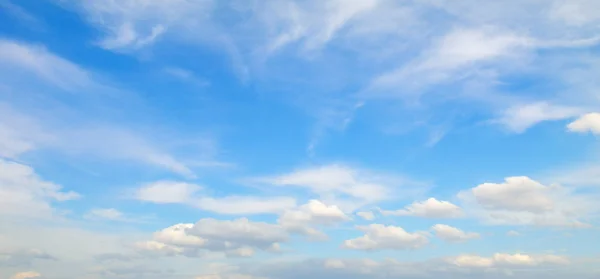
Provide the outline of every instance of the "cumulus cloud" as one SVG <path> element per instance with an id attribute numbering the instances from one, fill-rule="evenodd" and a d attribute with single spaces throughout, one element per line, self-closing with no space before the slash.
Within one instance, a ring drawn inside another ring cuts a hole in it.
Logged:
<path id="1" fill-rule="evenodd" d="M 364 250 L 383 250 L 387 249 L 394 250 L 408 250 L 417 249 L 422 247 L 429 243 L 426 233 L 420 232 L 410 233 L 404 230 L 403 228 L 395 226 L 387 226 L 379 224 L 372 224 L 368 226 L 358 226 L 357 229 L 365 233 L 363 236 L 357 238 L 344 241 L 342 247 L 347 249 Z"/>
<path id="2" fill-rule="evenodd" d="M 404 209 L 393 211 L 385 210 L 381 210 L 382 215 L 405 216 L 412 216 L 428 218 L 456 218 L 464 216 L 461 208 L 447 201 L 440 201 L 434 198 L 430 198 L 425 201 L 421 202 L 415 202 Z"/>
<path id="3" fill-rule="evenodd" d="M 301 206 L 297 209 L 285 211 L 278 219 L 278 223 L 287 230 L 294 233 L 298 233 L 321 239 L 326 238 L 326 236 L 321 232 L 313 228 L 313 226 L 331 226 L 351 219 L 335 205 L 329 206 L 317 200 L 311 200 L 306 204 Z"/>
<path id="4" fill-rule="evenodd" d="M 470 207 L 471 213 L 488 222 L 495 224 L 508 224 L 550 226 L 585 227 L 590 226 L 580 221 L 579 218 L 585 218 L 598 209 L 587 195 L 578 194 L 569 189 L 557 185 L 547 186 L 528 177 L 522 176 L 520 177 L 507 177 L 503 183 L 483 183 L 469 190 L 460 192 L 458 196 Z"/>
<path id="5" fill-rule="evenodd" d="M 278 249 L 280 242 L 284 242 L 288 240 L 288 233 L 279 225 L 260 222 L 253 222 L 244 218 L 232 220 L 218 220 L 217 219 L 200 219 L 196 224 L 178 224 L 164 229 L 155 233 L 152 240 L 140 242 L 136 243 L 136 247 L 140 252 L 151 253 L 155 253 L 169 256 L 180 255 L 191 257 L 196 257 L 204 255 L 206 251 L 215 252 L 221 252 L 228 256 L 234 256 L 247 257 L 253 255 L 255 249 L 267 251 L 273 251 Z"/>
<path id="6" fill-rule="evenodd" d="M 42 179 L 35 173 L 34 169 L 26 165 L 10 161 L 0 159 L 0 215 L 35 217 L 50 217 L 58 213 L 52 204 L 77 199 L 81 196 L 73 191 L 68 192 L 62 191 L 62 186 Z"/>
<path id="7" fill-rule="evenodd" d="M 576 120 L 568 124 L 567 127 L 569 131 L 574 132 L 582 133 L 589 132 L 593 134 L 600 135 L 600 113 L 589 113 L 582 116 Z"/>
<path id="8" fill-rule="evenodd" d="M 467 241 L 472 239 L 476 239 L 480 237 L 480 233 L 465 232 L 457 228 L 450 226 L 442 224 L 435 224 L 432 228 L 436 236 L 441 239 L 448 242 L 462 242 Z"/>

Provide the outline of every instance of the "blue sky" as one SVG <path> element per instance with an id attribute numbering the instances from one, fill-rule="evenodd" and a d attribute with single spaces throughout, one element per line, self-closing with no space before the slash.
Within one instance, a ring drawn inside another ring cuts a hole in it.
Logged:
<path id="1" fill-rule="evenodd" d="M 418 278 L 595 278 L 600 275 L 598 244 L 600 167 L 600 2 L 594 0 L 422 1 L 357 0 L 303 1 L 128 0 L 86 1 L 62 0 L 0 0 L 0 278 L 35 278 L 171 278 L 175 279 Z"/>

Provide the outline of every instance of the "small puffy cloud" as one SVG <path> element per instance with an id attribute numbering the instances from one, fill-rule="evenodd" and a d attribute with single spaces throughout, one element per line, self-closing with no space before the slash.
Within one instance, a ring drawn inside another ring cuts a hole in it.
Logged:
<path id="1" fill-rule="evenodd" d="M 441 239 L 448 242 L 462 242 L 473 239 L 476 239 L 480 237 L 480 234 L 476 233 L 469 232 L 465 232 L 457 228 L 450 226 L 442 224 L 435 224 L 432 228 L 436 236 Z"/>
<path id="2" fill-rule="evenodd" d="M 374 220 L 375 218 L 375 214 L 373 212 L 369 211 L 360 211 L 362 212 L 357 212 L 356 215 L 366 220 Z"/>
<path id="3" fill-rule="evenodd" d="M 61 186 L 44 180 L 39 177 L 31 167 L 15 162 L 0 159 L 0 215 L 6 215 L 32 217 L 49 217 L 56 213 L 52 203 L 62 202 L 79 198 L 81 196 L 73 191 L 63 192 Z"/>
<path id="4" fill-rule="evenodd" d="M 511 254 L 496 253 L 491 257 L 484 257 L 472 255 L 463 255 L 449 259 L 449 262 L 457 266 L 462 267 L 484 268 L 493 267 L 507 267 L 530 266 L 537 266 L 546 264 L 557 265 L 561 265 L 568 264 L 569 262 L 568 258 L 562 256 L 552 255 L 541 255 Z"/>
<path id="5" fill-rule="evenodd" d="M 26 272 L 21 272 L 17 273 L 10 278 L 13 279 L 21 279 L 36 278 L 41 277 L 41 274 L 37 272 L 33 271 L 28 271 Z"/>
<path id="6" fill-rule="evenodd" d="M 471 190 L 476 200 L 483 206 L 489 209 L 503 209 L 520 211 L 541 212 L 552 210 L 554 206 L 554 202 L 550 194 L 550 188 L 542 184 L 527 177 L 509 177 L 502 183 L 486 183 L 479 185 Z"/>
<path id="7" fill-rule="evenodd" d="M 572 132 L 584 133 L 589 132 L 593 134 L 600 135 L 600 113 L 589 113 L 584 115 L 572 122 L 567 125 L 567 129 Z"/>
<path id="8" fill-rule="evenodd" d="M 188 234 L 188 230 L 194 227 L 194 224 L 177 224 L 170 227 L 164 229 L 155 233 L 153 239 L 158 242 L 164 243 L 170 245 L 186 247 L 201 247 L 206 244 L 207 240 L 200 237 Z"/>
<path id="9" fill-rule="evenodd" d="M 170 256 L 179 255 L 190 257 L 202 256 L 207 252 L 221 252 L 230 257 L 248 257 L 254 255 L 256 249 L 267 251 L 277 250 L 280 242 L 287 241 L 288 235 L 285 229 L 278 225 L 259 222 L 254 222 L 243 218 L 232 220 L 201 219 L 196 224 L 177 224 L 154 233 L 152 240 L 135 243 L 137 250 L 146 253 Z"/>
<path id="10" fill-rule="evenodd" d="M 313 226 L 331 226 L 343 222 L 351 220 L 340 208 L 334 205 L 329 206 L 317 200 L 310 200 L 307 204 L 300 206 L 298 209 L 285 211 L 278 219 L 278 223 L 290 232 L 303 234 L 317 238 L 325 238 L 326 236 L 321 232 L 313 228 Z"/>
<path id="11" fill-rule="evenodd" d="M 522 176 L 518 177 L 507 177 L 503 183 L 483 183 L 469 190 L 461 192 L 458 195 L 469 208 L 471 214 L 490 223 L 497 224 L 555 226 L 582 227 L 590 226 L 578 220 L 586 217 L 599 209 L 594 201 L 594 196 L 578 194 L 569 189 L 557 185 L 547 186 L 528 177 Z"/>
<path id="12" fill-rule="evenodd" d="M 408 250 L 420 248 L 429 243 L 426 233 L 420 232 L 410 233 L 404 230 L 403 228 L 395 226 L 387 226 L 380 224 L 372 224 L 368 226 L 357 226 L 358 229 L 366 234 L 357 238 L 344 241 L 342 247 L 347 249 L 364 250 L 382 250 L 386 249 L 397 250 Z"/>
<path id="13" fill-rule="evenodd" d="M 428 218 L 457 218 L 463 215 L 461 208 L 447 201 L 440 201 L 434 198 L 430 198 L 425 201 L 421 202 L 415 202 L 404 209 L 393 211 L 382 210 L 381 213 L 384 215 L 407 216 L 412 216 Z"/>
<path id="14" fill-rule="evenodd" d="M 149 202 L 162 204 L 175 203 L 187 203 L 192 199 L 194 194 L 203 188 L 197 185 L 189 183 L 172 181 L 158 181 L 143 185 L 142 187 L 136 190 L 135 197 L 138 200 Z"/>

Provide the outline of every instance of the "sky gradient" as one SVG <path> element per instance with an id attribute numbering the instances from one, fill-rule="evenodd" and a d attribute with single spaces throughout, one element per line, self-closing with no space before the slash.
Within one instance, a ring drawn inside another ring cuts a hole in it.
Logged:
<path id="1" fill-rule="evenodd" d="M 427 279 L 440 278 L 591 279 L 600 277 L 600 44 L 600 1 L 594 0 L 414 0 L 280 0 L 103 0 L 0 0 L 0 278 L 83 279 L 333 279 Z"/>

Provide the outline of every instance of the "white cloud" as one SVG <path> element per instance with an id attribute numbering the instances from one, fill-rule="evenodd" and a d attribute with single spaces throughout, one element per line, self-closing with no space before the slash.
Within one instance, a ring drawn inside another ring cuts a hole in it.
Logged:
<path id="1" fill-rule="evenodd" d="M 600 113 L 589 113 L 582 116 L 576 120 L 572 122 L 567 125 L 568 130 L 572 132 L 577 132 L 581 133 L 590 132 L 590 133 L 600 135 Z"/>
<path id="2" fill-rule="evenodd" d="M 558 185 L 546 186 L 528 177 L 522 176 L 520 177 L 507 177 L 503 183 L 484 183 L 466 191 L 461 192 L 457 195 L 469 206 L 470 214 L 482 219 L 487 222 L 494 224 L 505 224 L 551 226 L 584 227 L 589 226 L 578 219 L 588 217 L 599 208 L 592 202 L 593 196 L 578 194 L 569 189 Z"/>
<path id="3" fill-rule="evenodd" d="M 548 211 L 554 209 L 554 202 L 550 194 L 551 188 L 547 187 L 536 181 L 532 180 L 527 177 L 510 177 L 505 179 L 505 182 L 500 184 L 492 183 L 486 183 L 479 185 L 471 190 L 478 203 L 489 209 L 503 209 L 519 211 L 540 212 Z"/>
<path id="4" fill-rule="evenodd" d="M 381 210 L 382 215 L 407 216 L 412 216 L 428 218 L 456 218 L 464 216 L 461 208 L 447 201 L 440 201 L 434 198 L 430 198 L 425 201 L 421 202 L 415 202 L 404 209 L 393 211 Z"/>
<path id="5" fill-rule="evenodd" d="M 39 177 L 31 167 L 14 162 L 0 159 L 0 215 L 32 217 L 50 217 L 59 212 L 52 205 L 58 202 L 62 202 L 79 198 L 81 196 L 73 191 L 63 192 L 61 186 L 44 180 Z"/>
<path id="6" fill-rule="evenodd" d="M 256 249 L 267 251 L 277 250 L 280 242 L 288 241 L 288 233 L 279 225 L 260 222 L 253 222 L 242 218 L 233 220 L 200 219 L 196 224 L 178 224 L 154 233 L 152 240 L 135 243 L 138 251 L 148 253 L 156 253 L 169 256 L 182 255 L 189 257 L 196 257 L 204 255 L 206 251 L 215 252 L 221 252 L 228 257 L 249 257 L 254 255 Z"/>
<path id="7" fill-rule="evenodd" d="M 41 274 L 37 272 L 33 271 L 28 271 L 26 272 L 21 272 L 17 273 L 10 278 L 13 279 L 21 279 L 36 278 L 41 277 Z"/>
<path id="8" fill-rule="evenodd" d="M 200 237 L 188 234 L 188 230 L 193 228 L 195 224 L 177 224 L 170 227 L 164 229 L 158 232 L 154 233 L 153 239 L 158 242 L 166 244 L 175 246 L 190 247 L 201 247 L 206 244 L 207 240 Z"/>
<path id="9" fill-rule="evenodd" d="M 291 210 L 287 210 L 279 217 L 278 222 L 282 227 L 291 232 L 303 234 L 319 239 L 324 239 L 326 236 L 321 232 L 313 228 L 315 226 L 331 226 L 351 219 L 335 205 L 328 206 L 325 204 L 317 200 L 311 200 L 306 204 L 301 206 L 297 209 Z"/>
<path id="10" fill-rule="evenodd" d="M 177 181 L 155 181 L 157 182 L 148 183 L 135 190 L 134 198 L 138 200 L 143 201 L 161 204 L 182 204 L 190 206 L 206 211 L 229 215 L 278 214 L 292 208 L 296 207 L 296 199 L 289 197 L 271 197 L 237 196 L 211 197 L 198 193 L 204 188 L 198 185 L 190 183 Z"/>
<path id="11" fill-rule="evenodd" d="M 375 214 L 373 212 L 369 211 L 360 211 L 362 212 L 357 212 L 356 215 L 366 220 L 374 220 L 375 218 Z"/>
<path id="12" fill-rule="evenodd" d="M 23 43 L 16 41 L 4 40 L 0 40 L 0 69 L 6 78 L 13 77 L 14 73 L 24 74 L 20 71 L 14 71 L 17 69 L 21 69 L 47 83 L 69 92 L 79 93 L 84 90 L 88 91 L 101 89 L 108 90 L 108 88 L 95 81 L 93 75 L 79 66 L 50 52 L 42 46 Z M 17 77 L 14 77 L 15 80 L 21 80 Z"/>
<path id="13" fill-rule="evenodd" d="M 446 225 L 440 224 L 435 224 L 432 228 L 438 238 L 448 242 L 462 242 L 473 239 L 476 239 L 480 237 L 480 234 L 471 232 L 465 232 L 457 228 Z"/>
<path id="14" fill-rule="evenodd" d="M 189 234 L 213 240 L 227 242 L 235 246 L 244 246 L 255 247 L 266 250 L 271 248 L 276 243 L 287 241 L 288 237 L 287 232 L 277 225 L 260 222 L 252 222 L 245 218 L 228 221 L 223 221 L 212 219 L 203 219 L 197 222 L 193 227 L 189 229 Z"/>
<path id="15" fill-rule="evenodd" d="M 504 30 L 487 26 L 475 28 L 459 28 L 451 31 L 433 44 L 430 48 L 422 52 L 420 57 L 390 72 L 385 73 L 377 77 L 372 81 L 369 91 L 393 90 L 396 94 L 395 88 L 407 88 L 420 91 L 421 87 L 464 77 L 469 74 L 468 69 L 480 63 L 492 61 L 498 59 L 505 59 L 516 58 L 525 53 L 532 43 L 530 38 Z"/>
<path id="16" fill-rule="evenodd" d="M 482 268 L 516 266 L 534 266 L 546 264 L 556 264 L 561 265 L 569 263 L 569 260 L 565 257 L 554 255 L 541 255 L 511 254 L 496 253 L 490 258 L 471 255 L 462 255 L 449 260 L 455 265 L 462 267 L 473 267 Z"/>
<path id="17" fill-rule="evenodd" d="M 538 102 L 529 104 L 512 106 L 506 109 L 501 117 L 494 121 L 504 126 L 514 132 L 520 133 L 537 124 L 546 121 L 553 121 L 571 118 L 579 115 L 584 111 L 582 108 L 574 107 L 570 107 L 558 105 L 554 105 L 546 102 Z"/>
<path id="18" fill-rule="evenodd" d="M 196 1 L 185 1 L 179 0 L 166 2 L 126 0 L 127 1 L 105 1 L 101 3 L 93 3 L 67 2 L 73 5 L 83 13 L 88 21 L 95 25 L 107 35 L 98 44 L 109 50 L 134 50 L 151 45 L 171 29 L 175 31 L 181 28 L 194 28 L 198 31 L 203 29 L 208 22 L 205 15 L 212 9 L 213 1 L 208 0 Z"/>
<path id="19" fill-rule="evenodd" d="M 149 183 L 137 189 L 134 198 L 138 200 L 156 203 L 187 203 L 191 201 L 195 193 L 202 189 L 200 186 L 190 183 L 171 181 L 156 181 L 158 182 Z"/>
<path id="20" fill-rule="evenodd" d="M 109 85 L 107 79 L 49 51 L 42 46 L 28 44 L 16 41 L 0 40 L 0 70 L 2 78 L 3 93 L 12 95 L 8 104 L 2 103 L 0 115 L 0 157 L 15 158 L 24 153 L 42 149 L 60 150 L 63 154 L 93 156 L 107 159 L 131 161 L 162 168 L 189 177 L 194 177 L 194 173 L 187 164 L 175 158 L 164 148 L 172 139 L 150 140 L 150 136 L 139 132 L 132 128 L 119 124 L 112 125 L 90 121 L 94 116 L 95 111 L 101 111 L 100 119 L 106 119 L 105 107 L 114 108 L 123 101 L 137 98 L 134 93 L 121 90 Z M 201 150 L 194 156 L 207 158 L 206 154 L 212 153 L 215 145 L 203 144 Z M 67 95 L 70 101 L 81 105 L 81 107 L 71 107 L 61 98 L 53 98 L 67 92 L 72 94 Z M 28 101 L 24 103 L 21 97 L 26 95 L 31 99 L 39 98 L 44 100 L 44 107 Z"/>
<path id="21" fill-rule="evenodd" d="M 349 249 L 364 250 L 382 250 L 386 249 L 395 250 L 408 250 L 420 248 L 429 243 L 426 233 L 418 232 L 412 233 L 406 232 L 403 228 L 394 226 L 387 226 L 379 224 L 372 224 L 368 226 L 358 226 L 357 228 L 366 234 L 361 237 L 344 241 L 342 247 Z"/>
<path id="22" fill-rule="evenodd" d="M 283 31 L 275 35 L 267 44 L 267 48 L 268 52 L 272 52 L 297 41 L 303 41 L 303 49 L 308 51 L 321 48 L 325 45 L 345 26 L 362 14 L 374 9 L 379 2 L 375 0 L 359 1 L 354 0 L 350 1 L 341 1 L 337 0 L 326 2 L 315 2 L 310 5 L 303 5 L 302 3 L 288 2 L 282 5 L 273 5 L 273 3 L 268 3 L 266 8 L 278 10 L 279 18 L 275 16 L 275 22 L 272 24 L 279 24 L 285 27 Z M 270 21 L 273 21 L 273 15 L 263 14 L 262 15 L 266 17 L 270 17 Z M 260 17 L 261 12 L 257 10 Z"/>
<path id="23" fill-rule="evenodd" d="M 160 24 L 152 27 L 150 32 L 146 37 L 141 37 L 130 23 L 126 22 L 121 25 L 112 36 L 105 39 L 99 42 L 100 46 L 106 49 L 112 50 L 125 48 L 129 48 L 138 49 L 144 47 L 144 46 L 153 44 L 166 30 L 166 28 Z"/>
<path id="24" fill-rule="evenodd" d="M 301 169 L 287 174 L 277 176 L 255 179 L 259 182 L 264 182 L 278 186 L 293 186 L 305 188 L 318 195 L 322 201 L 328 204 L 334 204 L 344 211 L 352 211 L 361 206 L 392 198 L 393 195 L 404 190 L 400 187 L 409 184 L 405 179 L 397 178 L 386 175 L 378 174 L 341 165 L 332 164 L 318 167 Z M 397 187 L 394 192 L 390 189 L 392 185 Z"/>
<path id="25" fill-rule="evenodd" d="M 255 197 L 233 196 L 219 198 L 203 197 L 193 201 L 193 205 L 198 208 L 204 210 L 214 212 L 221 214 L 237 215 L 252 214 L 275 213 L 280 213 L 288 209 L 296 207 L 296 201 L 294 198 L 286 197 Z"/>

